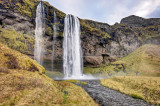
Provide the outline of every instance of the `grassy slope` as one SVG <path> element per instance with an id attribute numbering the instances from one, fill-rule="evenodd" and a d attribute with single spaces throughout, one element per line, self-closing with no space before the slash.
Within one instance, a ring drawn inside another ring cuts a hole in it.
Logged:
<path id="1" fill-rule="evenodd" d="M 155 75 L 159 76 L 160 74 L 160 46 L 158 45 L 152 45 L 146 44 L 148 45 L 145 45 L 139 48 L 130 54 L 114 63 L 115 64 L 124 64 L 126 68 L 126 71 L 137 72 L 144 74 L 147 74 L 153 76 L 151 75 Z"/>
<path id="2" fill-rule="evenodd" d="M 44 73 L 44 68 L 28 57 L 16 51 L 10 49 L 2 44 L 0 44 L 0 56 L 1 60 L 0 65 L 0 105 L 35 105 L 57 105 L 55 104 L 63 105 L 61 104 L 69 105 L 73 105 L 77 104 L 86 106 L 87 105 L 97 105 L 92 99 L 82 88 L 65 81 L 54 81 L 43 74 L 41 73 Z M 34 71 L 36 72 L 30 72 L 35 70 L 32 69 L 39 69 Z"/>
<path id="3" fill-rule="evenodd" d="M 160 104 L 160 78 L 158 77 L 142 77 L 132 76 L 128 76 L 126 77 L 117 77 L 110 79 L 105 79 L 101 80 L 101 84 L 105 86 L 119 91 L 123 93 L 128 94 L 135 98 L 142 99 L 143 99 L 154 104 Z"/>

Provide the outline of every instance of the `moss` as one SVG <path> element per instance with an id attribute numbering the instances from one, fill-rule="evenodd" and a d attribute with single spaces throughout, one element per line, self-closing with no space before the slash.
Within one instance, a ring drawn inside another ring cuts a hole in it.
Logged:
<path id="1" fill-rule="evenodd" d="M 80 82 L 80 84 L 84 85 L 88 85 L 87 84 L 86 82 Z"/>
<path id="2" fill-rule="evenodd" d="M 46 30 L 46 34 L 49 36 L 53 36 L 53 31 L 51 27 L 47 27 Z"/>
<path id="3" fill-rule="evenodd" d="M 66 80 L 69 82 L 74 83 L 78 83 L 80 81 L 76 80 Z"/>
<path id="4" fill-rule="evenodd" d="M 141 40 L 142 41 L 144 42 L 151 39 L 155 37 L 159 37 L 158 27 L 160 27 L 160 25 L 158 25 L 156 26 L 143 27 L 137 28 L 132 29 L 138 34 L 138 36 Z"/>
<path id="5" fill-rule="evenodd" d="M 19 33 L 14 30 L 8 30 L 0 28 L 0 42 L 7 45 L 9 47 L 13 49 L 22 52 L 20 53 L 29 54 L 33 54 L 34 42 L 34 38 L 25 34 L 23 34 Z"/>
<path id="6" fill-rule="evenodd" d="M 145 99 L 141 96 L 133 93 L 134 94 L 131 94 L 132 97 L 136 99 L 140 99 L 144 100 Z"/>
<path id="7" fill-rule="evenodd" d="M 33 15 L 32 12 L 35 11 L 35 8 L 37 4 L 37 0 L 23 0 L 23 2 L 18 2 L 14 5 L 16 5 L 16 8 L 14 9 L 18 10 L 18 12 L 31 18 L 36 16 L 31 16 Z"/>
<path id="8" fill-rule="evenodd" d="M 111 36 L 107 33 L 103 31 L 101 31 L 101 30 L 91 26 L 90 24 L 86 23 L 86 21 L 82 20 L 80 20 L 81 27 L 82 33 L 83 34 L 87 33 L 91 33 L 93 35 L 100 36 L 105 39 L 107 38 L 111 38 Z"/>

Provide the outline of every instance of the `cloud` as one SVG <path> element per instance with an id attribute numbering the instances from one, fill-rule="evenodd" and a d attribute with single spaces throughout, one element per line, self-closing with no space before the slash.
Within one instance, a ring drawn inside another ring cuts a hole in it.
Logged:
<path id="1" fill-rule="evenodd" d="M 121 19 L 130 15 L 136 15 L 147 18 L 150 17 L 151 13 L 155 15 L 152 17 L 156 16 L 157 12 L 154 11 L 158 11 L 158 7 L 160 7 L 160 0 L 44 0 L 50 2 L 50 4 L 51 4 L 62 11 L 68 14 L 72 14 L 77 16 L 83 19 L 89 19 L 102 22 L 106 22 L 110 24 L 114 24 L 116 22 L 120 22 Z"/>

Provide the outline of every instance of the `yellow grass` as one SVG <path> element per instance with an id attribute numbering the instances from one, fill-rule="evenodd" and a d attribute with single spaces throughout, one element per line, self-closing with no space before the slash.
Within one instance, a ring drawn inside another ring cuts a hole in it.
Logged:
<path id="1" fill-rule="evenodd" d="M 146 77 L 138 76 L 140 77 L 134 76 L 126 76 L 124 77 L 117 77 L 110 79 L 105 79 L 101 80 L 101 84 L 105 86 L 119 91 L 126 94 L 133 96 L 135 98 L 140 98 L 145 100 L 154 104 L 160 104 L 160 78 L 158 77 Z"/>

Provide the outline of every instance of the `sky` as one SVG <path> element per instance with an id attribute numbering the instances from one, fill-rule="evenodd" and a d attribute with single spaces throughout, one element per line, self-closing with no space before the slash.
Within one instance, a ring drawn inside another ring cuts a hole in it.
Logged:
<path id="1" fill-rule="evenodd" d="M 88 19 L 101 22 L 107 23 L 111 25 L 115 24 L 117 22 L 119 23 L 121 19 L 130 15 L 135 15 L 146 18 L 160 18 L 160 0 L 45 0 L 43 1 L 47 1 L 53 6 L 67 14 L 71 14 L 77 16 L 82 19 Z"/>

